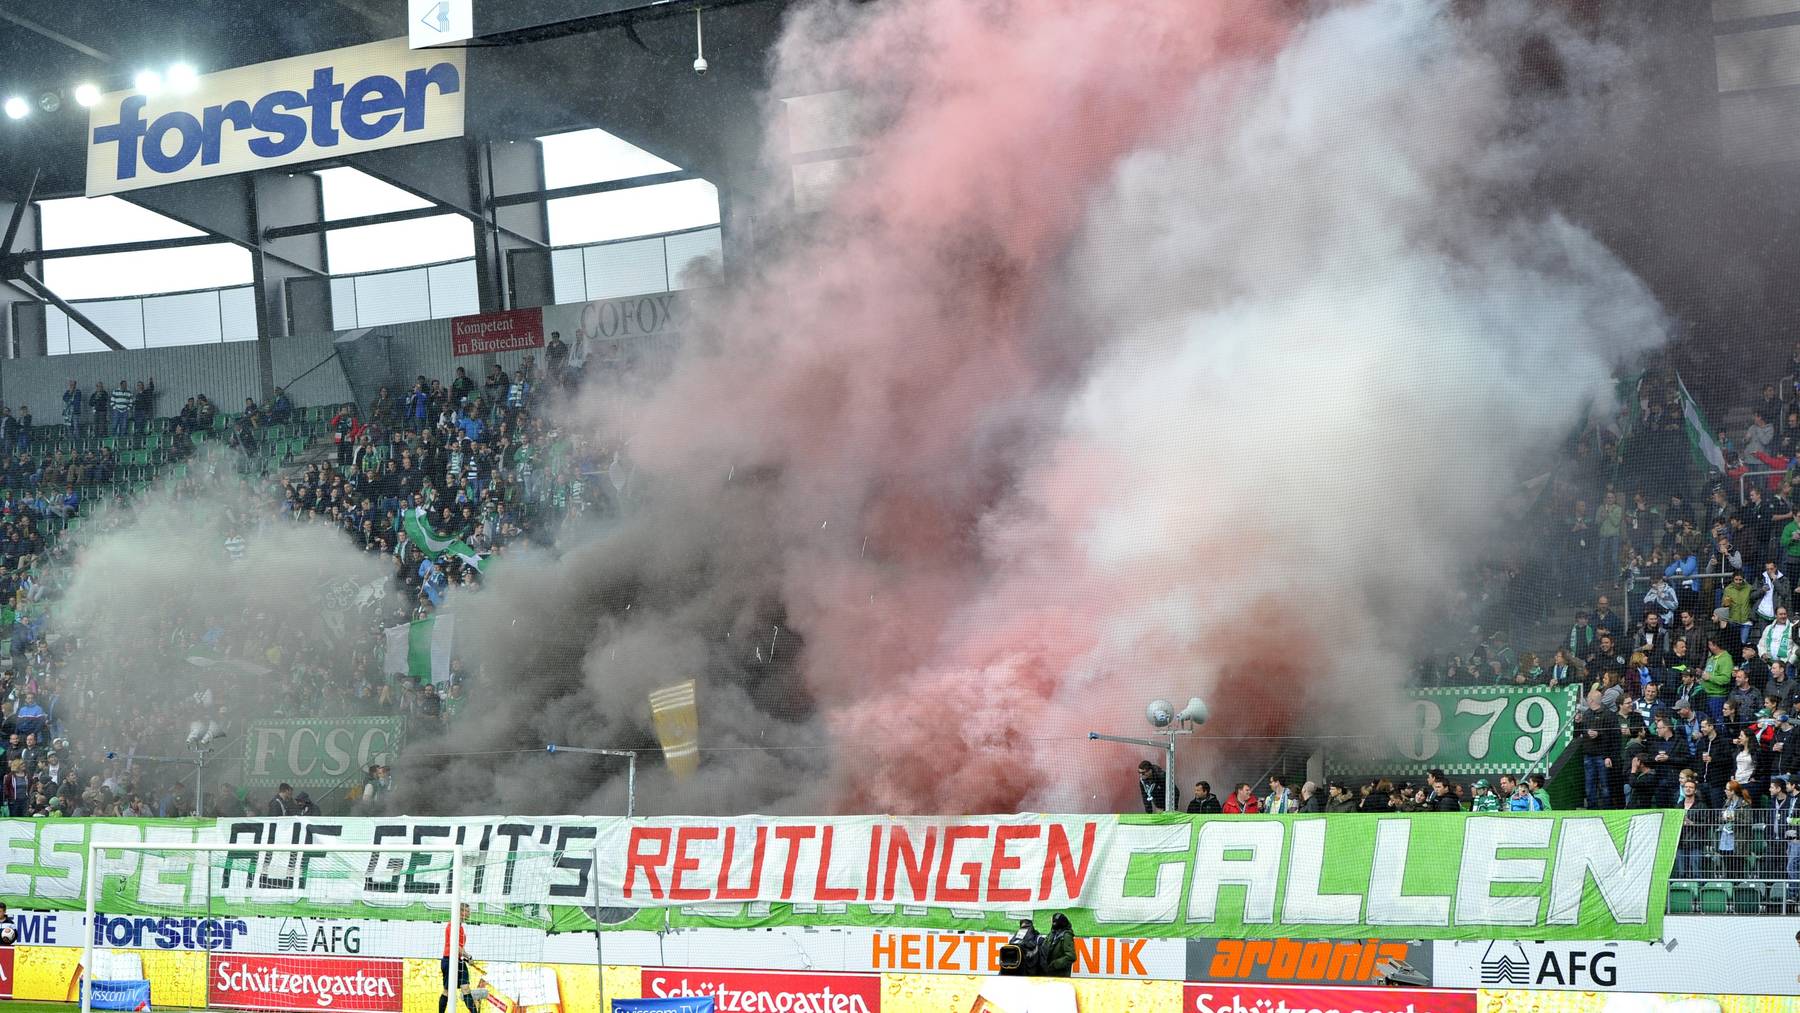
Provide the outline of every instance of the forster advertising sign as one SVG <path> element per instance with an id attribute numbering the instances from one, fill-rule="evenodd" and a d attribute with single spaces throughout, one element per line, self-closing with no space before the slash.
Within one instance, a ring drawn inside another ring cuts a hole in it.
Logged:
<path id="1" fill-rule="evenodd" d="M 152 96 L 133 90 L 105 94 L 89 113 L 87 194 L 93 196 L 269 168 L 463 135 L 464 129 L 465 60 L 461 50 L 411 51 L 403 38 L 226 70 L 201 76 L 196 87 L 181 93 L 168 89 Z"/>

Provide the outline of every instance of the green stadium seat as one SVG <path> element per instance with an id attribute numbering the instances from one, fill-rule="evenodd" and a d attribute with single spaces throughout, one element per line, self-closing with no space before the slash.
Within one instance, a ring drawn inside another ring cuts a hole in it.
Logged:
<path id="1" fill-rule="evenodd" d="M 1761 883 L 1742 881 L 1733 885 L 1732 908 L 1734 912 L 1741 914 L 1757 914 L 1761 912 L 1764 897 Z"/>
<path id="2" fill-rule="evenodd" d="M 1713 881 L 1702 884 L 1699 893 L 1699 907 L 1702 914 L 1723 914 L 1731 912 L 1732 888 L 1729 883 Z"/>
<path id="3" fill-rule="evenodd" d="M 1668 906 L 1667 910 L 1669 914 L 1691 914 L 1695 909 L 1697 898 L 1697 889 L 1694 883 L 1688 882 L 1671 882 L 1668 895 Z"/>

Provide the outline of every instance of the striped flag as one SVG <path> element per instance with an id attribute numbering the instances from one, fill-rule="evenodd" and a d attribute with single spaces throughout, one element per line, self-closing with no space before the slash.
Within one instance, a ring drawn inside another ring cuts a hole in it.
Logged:
<path id="1" fill-rule="evenodd" d="M 454 555 L 479 571 L 484 567 L 487 558 L 477 553 L 463 540 L 439 535 L 432 527 L 423 507 L 403 510 L 402 519 L 403 529 L 409 541 L 416 546 L 428 557 L 435 557 L 447 554 Z"/>
<path id="2" fill-rule="evenodd" d="M 649 695 L 654 726 L 668 766 L 678 779 L 686 779 L 696 771 L 698 760 L 698 723 L 695 681 L 688 681 L 653 691 Z"/>
<path id="3" fill-rule="evenodd" d="M 421 683 L 440 685 L 450 682 L 450 662 L 453 654 L 454 615 L 444 614 L 385 629 L 386 646 L 383 670 L 385 674 L 406 675 Z"/>
<path id="4" fill-rule="evenodd" d="M 1724 456 L 1697 404 L 1689 393 L 1683 382 L 1677 374 L 1686 432 L 1698 463 L 1703 463 L 1718 471 L 1725 471 Z"/>

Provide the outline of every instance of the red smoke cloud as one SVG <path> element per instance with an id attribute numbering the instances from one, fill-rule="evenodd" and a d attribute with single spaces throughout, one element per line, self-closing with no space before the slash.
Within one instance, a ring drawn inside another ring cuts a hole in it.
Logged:
<path id="1" fill-rule="evenodd" d="M 1252 664 L 1265 651 L 1291 656 L 1296 644 L 1216 643 L 1151 634 L 1128 648 L 1131 670 L 1080 671 L 1103 637 L 1104 618 L 1155 606 L 1201 559 L 1177 559 L 1094 572 L 1079 544 L 1100 484 L 1144 478 L 1110 473 L 1103 451 L 1052 442 L 1074 375 L 1101 338 L 1058 327 L 1056 275 L 1093 194 L 1126 155 L 1161 135 L 1201 74 L 1273 54 L 1288 28 L 1276 6 L 1185 0 L 912 0 L 855 8 L 815 8 L 791 28 L 778 55 L 778 80 L 848 88 L 872 112 L 859 169 L 833 196 L 801 245 L 760 266 L 714 306 L 719 348 L 686 358 L 654 399 L 631 410 L 632 454 L 643 466 L 704 485 L 753 467 L 778 475 L 778 502 L 766 521 L 784 562 L 778 585 L 792 625 L 806 637 L 804 677 L 836 738 L 843 810 L 897 812 L 1009 811 L 1046 796 L 1045 750 L 1082 751 L 1084 730 L 1101 722 L 1139 722 L 1147 685 L 1173 696 L 1202 651 L 1224 652 L 1226 689 L 1251 697 L 1262 729 L 1284 729 L 1289 715 L 1269 687 L 1283 676 Z M 1132 756 L 1089 753 L 1084 761 L 1129 770 Z M 1130 778 L 1111 778 L 1102 805 L 1114 805 Z"/>

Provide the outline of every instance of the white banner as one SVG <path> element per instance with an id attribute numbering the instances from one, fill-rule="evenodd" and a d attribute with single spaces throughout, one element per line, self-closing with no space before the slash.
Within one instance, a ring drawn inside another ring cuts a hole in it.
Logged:
<path id="1" fill-rule="evenodd" d="M 1434 943 L 1433 984 L 1440 987 L 1637 992 L 1705 992 L 1779 995 L 1800 993 L 1800 917 L 1718 916 L 1670 916 L 1664 922 L 1664 938 L 1657 942 L 1604 942 L 1438 941 Z"/>
<path id="2" fill-rule="evenodd" d="M 464 132 L 465 60 L 462 50 L 410 51 L 405 39 L 396 39 L 226 70 L 201 76 L 195 88 L 146 94 L 132 89 L 106 94 L 90 111 L 86 194 L 92 196 L 238 173 L 457 136 Z"/>

